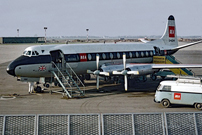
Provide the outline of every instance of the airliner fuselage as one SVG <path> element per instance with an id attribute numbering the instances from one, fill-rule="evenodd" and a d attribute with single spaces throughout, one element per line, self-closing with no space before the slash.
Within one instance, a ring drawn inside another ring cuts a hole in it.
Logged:
<path id="1" fill-rule="evenodd" d="M 51 61 L 54 59 L 50 52 L 53 51 L 60 51 L 64 56 L 65 60 L 69 65 L 67 68 L 70 66 L 77 74 L 86 74 L 86 70 L 96 70 L 96 55 L 99 55 L 100 59 L 100 65 L 107 63 L 113 63 L 122 62 L 122 56 L 124 52 L 126 54 L 126 58 L 128 63 L 151 63 L 153 59 L 153 56 L 158 55 L 166 55 L 174 53 L 174 51 L 169 51 L 170 46 L 159 46 L 159 52 L 155 49 L 155 45 L 147 45 L 139 43 L 120 43 L 114 44 L 116 43 L 107 44 L 102 43 L 98 44 L 74 44 L 52 45 L 43 45 L 33 46 L 26 48 L 22 56 L 13 61 L 8 67 L 7 72 L 13 76 L 40 77 L 50 77 L 51 75 L 50 71 L 52 67 Z"/>

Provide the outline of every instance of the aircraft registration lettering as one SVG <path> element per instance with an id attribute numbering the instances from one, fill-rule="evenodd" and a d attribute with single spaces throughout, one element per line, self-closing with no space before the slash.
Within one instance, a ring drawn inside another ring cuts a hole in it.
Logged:
<path id="1" fill-rule="evenodd" d="M 169 37 L 173 37 L 171 38 L 175 37 L 175 27 L 173 26 L 169 26 Z"/>
<path id="2" fill-rule="evenodd" d="M 181 100 L 181 93 L 174 93 L 174 100 Z"/>
<path id="3" fill-rule="evenodd" d="M 86 53 L 82 53 L 78 55 L 80 55 L 80 61 L 83 62 L 87 61 L 87 57 Z"/>

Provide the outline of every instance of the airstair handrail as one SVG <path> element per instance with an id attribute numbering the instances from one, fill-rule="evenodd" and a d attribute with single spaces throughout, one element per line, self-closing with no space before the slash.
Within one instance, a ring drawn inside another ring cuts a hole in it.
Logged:
<path id="1" fill-rule="evenodd" d="M 57 66 L 52 60 L 51 63 L 55 66 L 58 71 L 62 76 L 67 83 L 70 88 L 72 89 L 71 85 L 68 83 L 68 79 L 67 81 L 65 77 Z"/>
<path id="2" fill-rule="evenodd" d="M 79 78 L 71 67 L 68 63 L 66 63 L 70 69 L 80 82 L 83 87 L 85 88 L 85 86 Z"/>

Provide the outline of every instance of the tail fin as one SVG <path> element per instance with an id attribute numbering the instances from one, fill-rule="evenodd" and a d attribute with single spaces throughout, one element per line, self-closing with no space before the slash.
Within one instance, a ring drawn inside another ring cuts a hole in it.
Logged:
<path id="1" fill-rule="evenodd" d="M 164 41 L 165 45 L 169 45 L 175 47 L 179 46 L 178 45 L 177 34 L 176 29 L 174 16 L 170 15 L 168 18 L 168 20 L 165 31 L 163 35 L 160 39 L 162 39 Z"/>
<path id="2" fill-rule="evenodd" d="M 167 45 L 174 47 L 177 47 L 178 45 L 177 34 L 176 29 L 174 16 L 170 15 L 168 18 L 168 19 L 165 31 L 163 35 L 160 39 L 155 40 L 149 43 L 156 43 L 160 44 Z"/>

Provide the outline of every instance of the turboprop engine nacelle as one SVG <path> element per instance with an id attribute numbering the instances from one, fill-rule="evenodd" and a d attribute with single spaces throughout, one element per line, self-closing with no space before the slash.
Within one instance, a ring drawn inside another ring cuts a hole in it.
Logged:
<path id="1" fill-rule="evenodd" d="M 155 72 L 159 71 L 159 69 L 152 69 L 152 66 L 150 65 L 142 65 L 138 66 L 133 66 L 126 68 L 126 70 L 131 71 L 138 71 L 139 73 L 139 75 L 144 75 L 153 74 Z"/>

